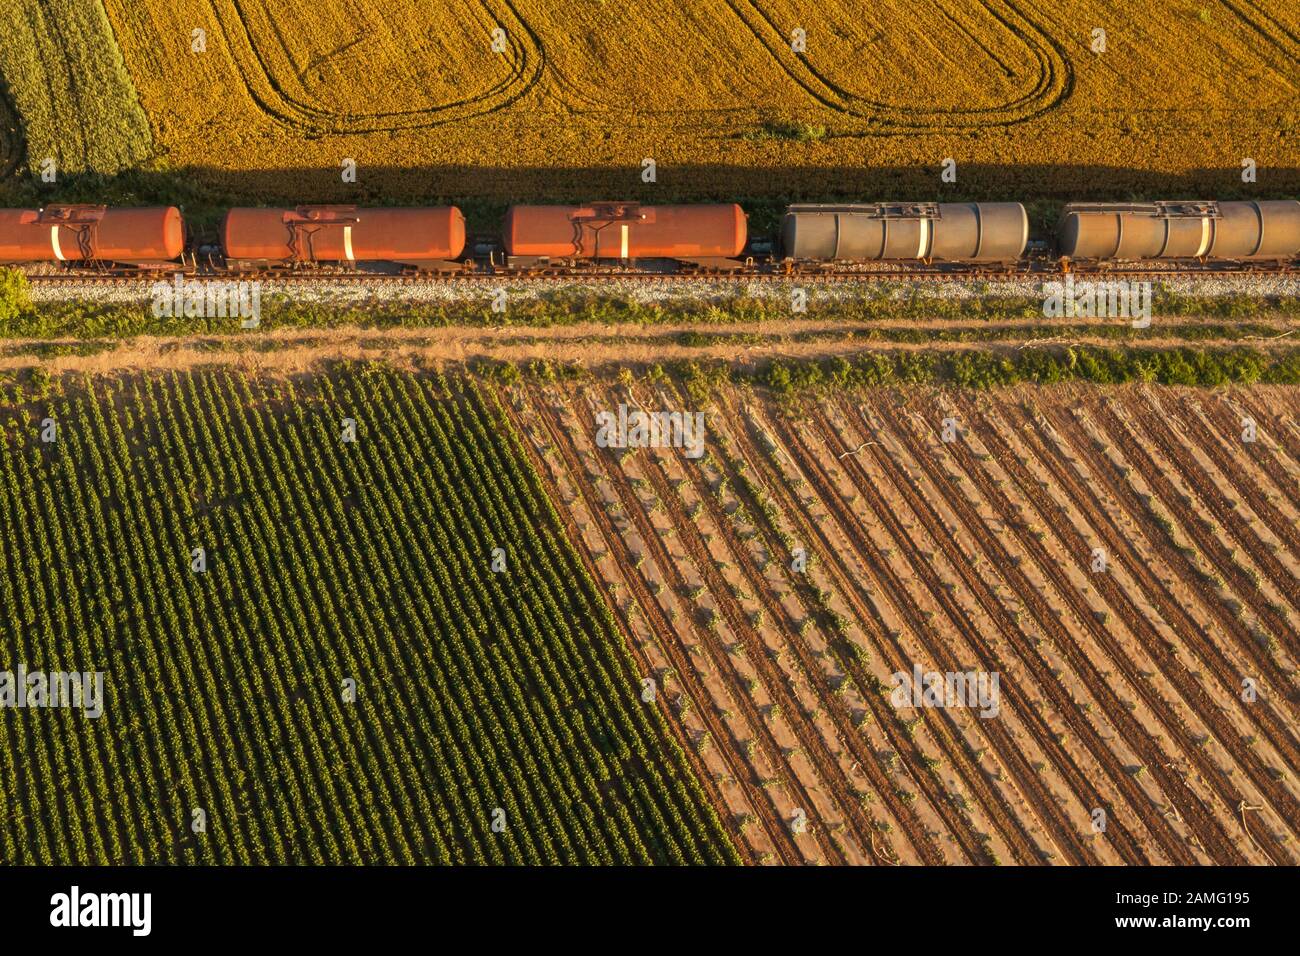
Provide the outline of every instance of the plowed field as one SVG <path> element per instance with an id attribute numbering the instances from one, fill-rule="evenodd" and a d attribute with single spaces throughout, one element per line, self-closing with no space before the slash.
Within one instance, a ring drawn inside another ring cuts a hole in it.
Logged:
<path id="1" fill-rule="evenodd" d="M 1297 657 L 1300 653 L 1300 432 L 1295 389 L 1200 390 L 1063 388 L 979 394 L 936 391 L 845 393 L 779 405 L 755 392 L 730 389 L 702 404 L 669 385 L 519 386 L 506 403 L 592 572 L 603 578 L 641 666 L 658 677 L 753 854 L 767 863 L 1296 864 L 1300 812 Z M 622 404 L 634 408 L 706 411 L 708 453 L 694 461 L 680 449 L 598 449 L 593 414 Z M 925 671 L 998 673 L 1001 705 L 990 718 L 971 708 L 895 706 L 892 674 Z M 805 570 L 793 566 L 797 547 L 810 556 Z M 1255 441 L 1244 442 L 1245 418 L 1254 422 Z"/>

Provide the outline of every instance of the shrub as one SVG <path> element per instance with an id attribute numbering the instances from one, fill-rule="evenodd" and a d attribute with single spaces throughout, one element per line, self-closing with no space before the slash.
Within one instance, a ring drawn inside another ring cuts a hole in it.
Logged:
<path id="1" fill-rule="evenodd" d="M 0 269 L 0 326 L 7 327 L 9 323 L 31 310 L 30 288 L 27 277 L 15 269 Z"/>

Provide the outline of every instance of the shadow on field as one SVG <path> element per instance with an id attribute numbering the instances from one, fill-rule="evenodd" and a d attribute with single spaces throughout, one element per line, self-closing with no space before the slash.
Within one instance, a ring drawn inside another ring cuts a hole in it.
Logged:
<path id="1" fill-rule="evenodd" d="M 455 203 L 465 210 L 472 233 L 489 233 L 498 227 L 504 207 L 512 202 L 558 202 L 621 199 L 645 202 L 741 201 L 758 231 L 773 227 L 784 202 L 798 201 L 929 200 L 933 201 L 1018 200 L 1030 205 L 1036 223 L 1054 220 L 1059 203 L 1071 200 L 1204 199 L 1271 199 L 1300 197 L 1300 166 L 1259 168 L 1257 184 L 1242 184 L 1239 168 L 1200 168 L 1175 175 L 1116 166 L 977 164 L 958 165 L 956 183 L 941 183 L 939 167 L 813 167 L 763 168 L 740 165 L 660 165 L 655 183 L 642 183 L 640 166 L 575 168 L 367 167 L 361 159 L 356 183 L 342 183 L 339 169 L 303 168 L 233 171 L 201 166 L 167 171 L 129 171 L 114 176 L 84 175 L 47 186 L 24 171 L 0 179 L 0 206 L 33 206 L 54 202 L 161 203 L 182 205 L 192 223 L 212 222 L 228 206 L 333 202 L 381 205 Z"/>

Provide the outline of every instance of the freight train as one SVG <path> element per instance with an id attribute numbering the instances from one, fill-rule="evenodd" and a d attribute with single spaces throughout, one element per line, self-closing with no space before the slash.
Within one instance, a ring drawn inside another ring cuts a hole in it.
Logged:
<path id="1" fill-rule="evenodd" d="M 483 241 L 467 241 L 465 217 L 455 206 L 405 208 L 311 205 L 288 208 L 238 208 L 227 210 L 214 243 L 191 237 L 177 207 L 128 208 L 99 205 L 51 205 L 41 209 L 0 209 L 0 264 L 62 263 L 66 269 L 132 273 L 160 270 L 206 273 L 275 273 L 328 268 L 382 272 L 544 274 L 587 271 L 599 263 L 617 263 L 634 270 L 727 272 L 823 270 L 863 263 L 942 264 L 1013 271 L 1027 267 L 1031 225 L 1023 204 L 1011 202 L 967 203 L 896 202 L 791 205 L 786 209 L 779 237 L 767 243 L 750 238 L 746 213 L 736 204 L 648 205 L 626 202 L 600 202 L 583 205 L 516 205 L 509 208 L 499 235 Z M 1296 268 L 1300 254 L 1300 201 L 1073 203 L 1063 207 L 1056 239 L 1035 254 L 1067 271 L 1157 260 L 1186 264 L 1241 263 L 1255 267 Z"/>

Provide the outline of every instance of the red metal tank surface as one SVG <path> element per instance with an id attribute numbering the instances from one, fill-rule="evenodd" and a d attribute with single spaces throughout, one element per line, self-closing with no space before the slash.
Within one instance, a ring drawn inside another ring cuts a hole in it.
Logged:
<path id="1" fill-rule="evenodd" d="M 581 259 L 606 258 L 727 258 L 739 256 L 746 244 L 747 224 L 743 210 L 736 204 L 656 206 L 644 206 L 634 203 L 595 203 L 582 206 L 512 206 L 507 213 L 504 226 L 504 244 L 507 255 Z"/>
<path id="2" fill-rule="evenodd" d="M 0 209 L 0 262 L 71 261 L 97 261 L 129 264 L 177 260 L 184 250 L 184 225 L 179 209 L 172 207 L 122 208 L 91 205 L 50 205 L 41 210 Z"/>
<path id="3" fill-rule="evenodd" d="M 270 263 L 383 261 L 415 264 L 458 258 L 465 246 L 465 219 L 457 207 L 372 208 L 335 206 L 304 206 L 293 209 L 235 208 L 227 211 L 222 228 L 222 245 L 228 259 L 266 261 Z"/>

